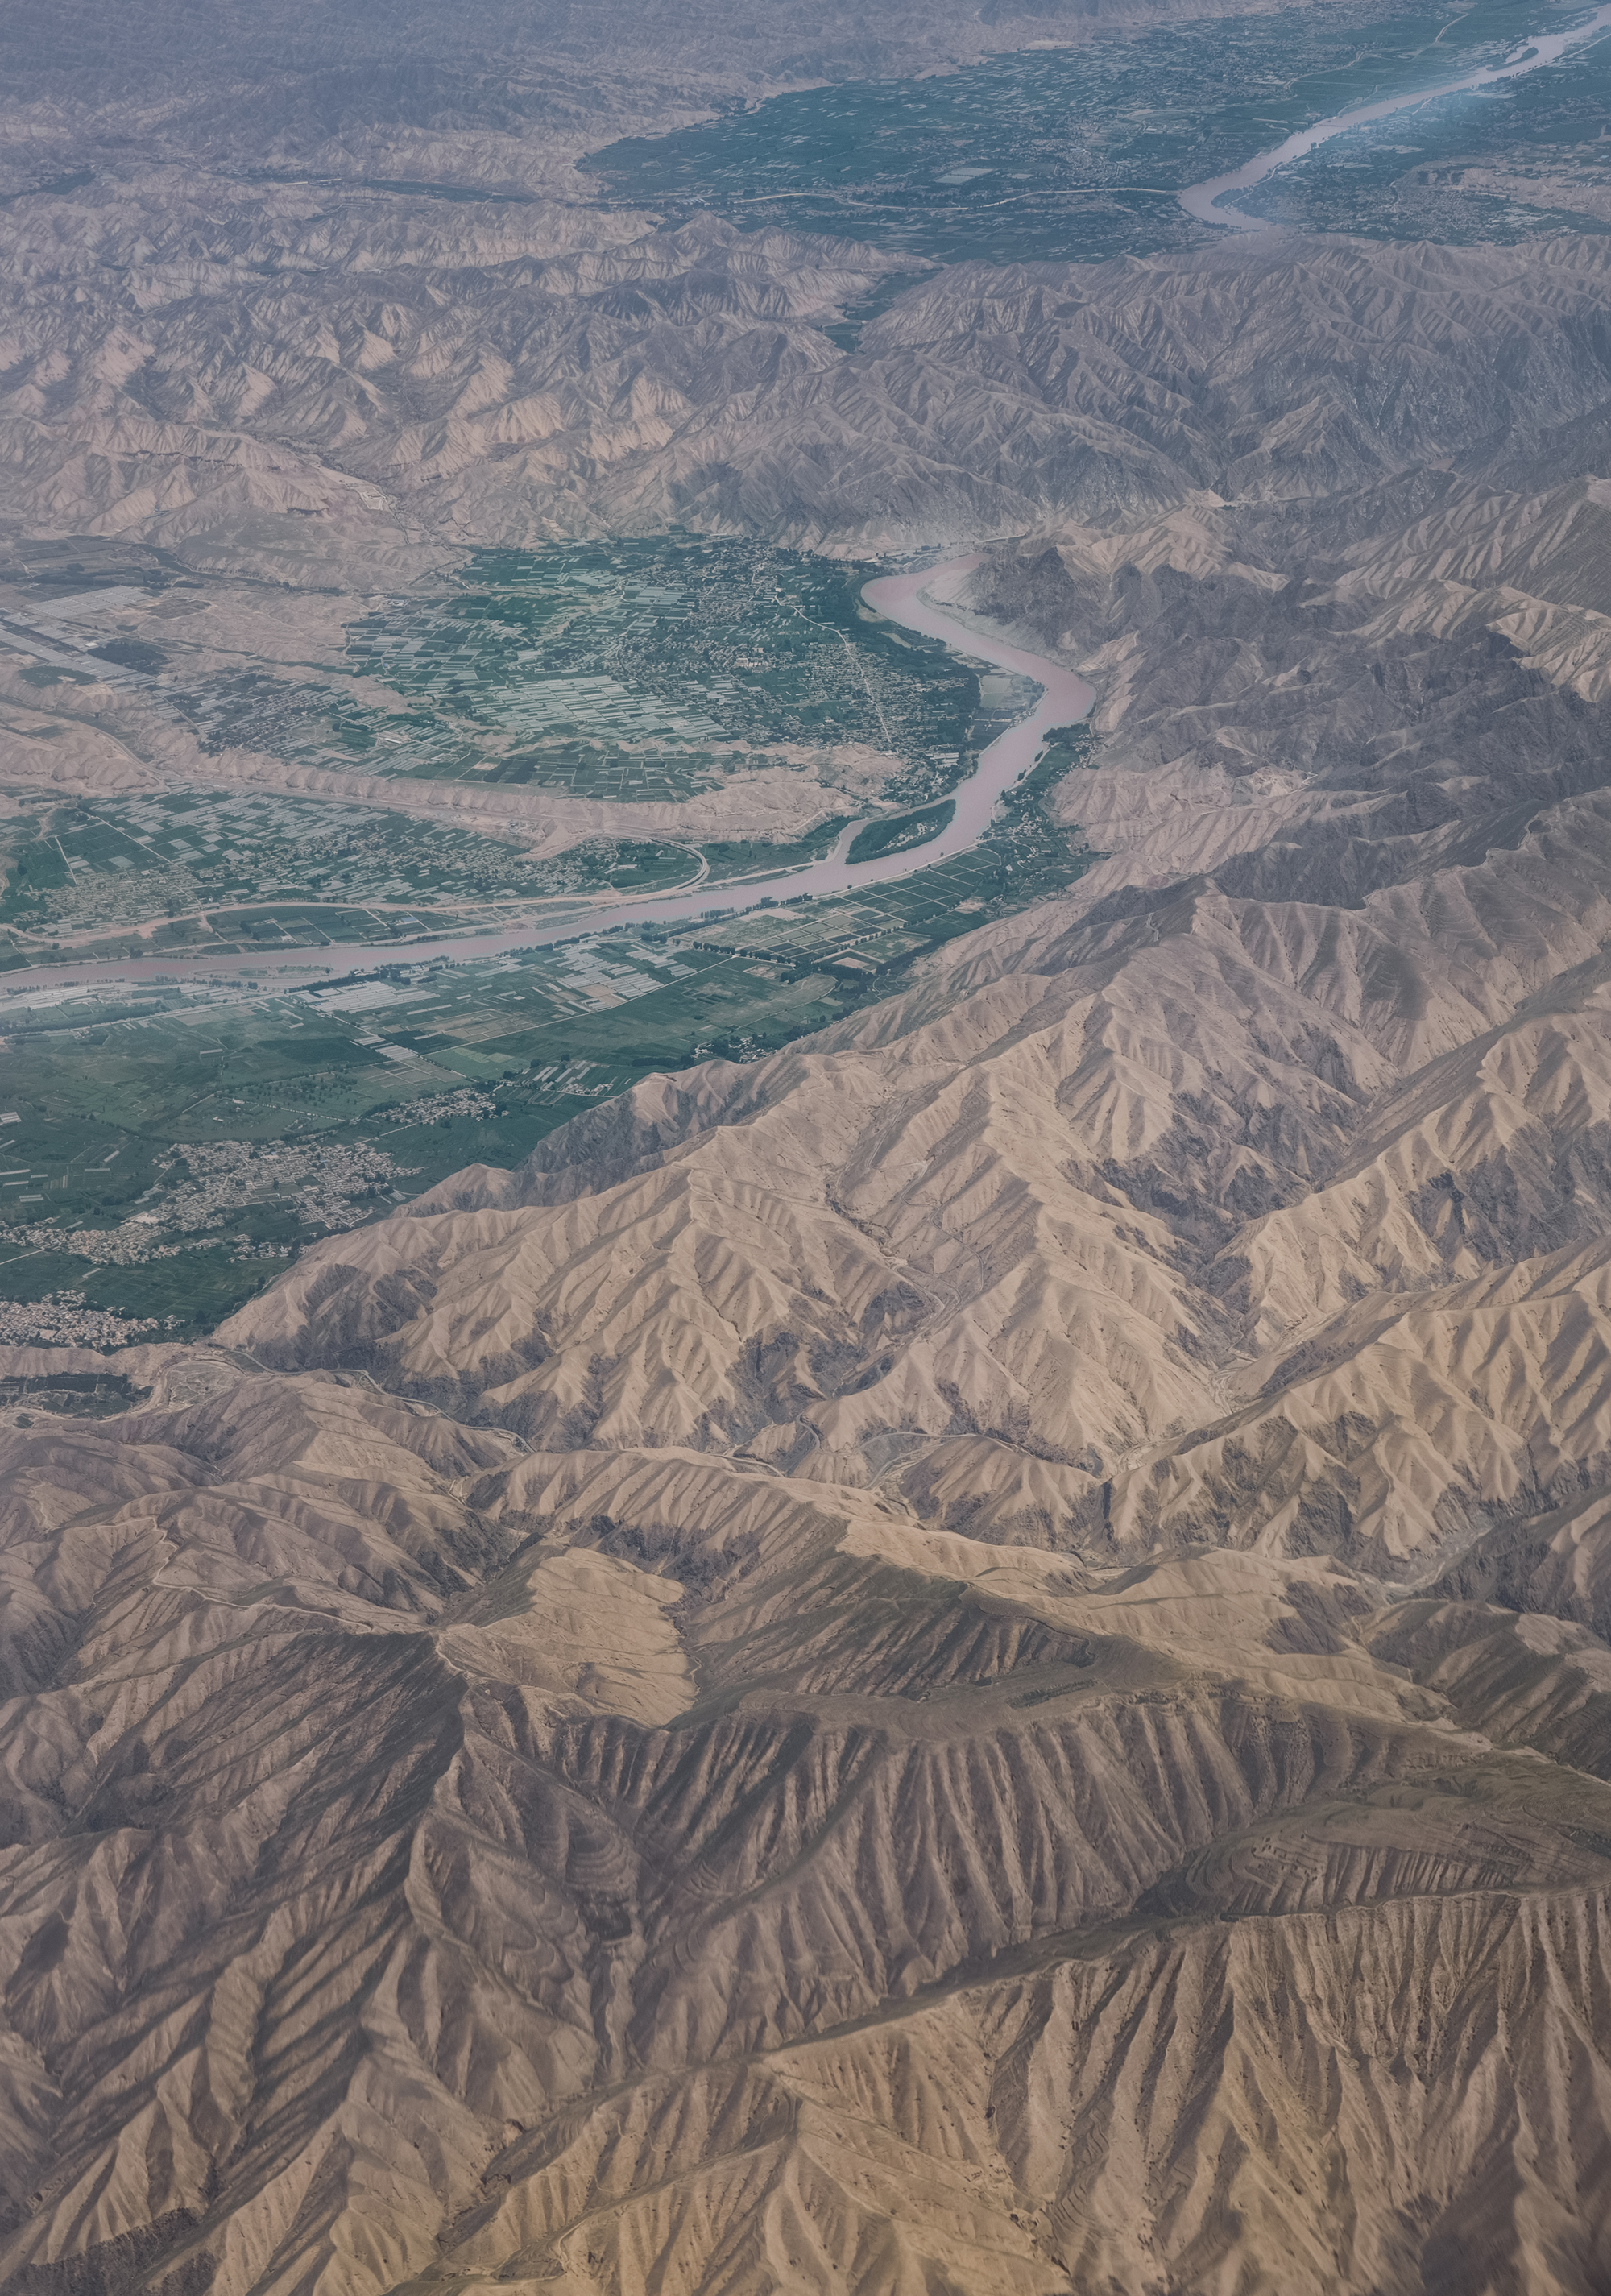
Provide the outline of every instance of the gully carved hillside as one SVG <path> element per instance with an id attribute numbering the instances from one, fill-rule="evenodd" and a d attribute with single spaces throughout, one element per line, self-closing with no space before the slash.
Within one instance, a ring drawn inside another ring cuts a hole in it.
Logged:
<path id="1" fill-rule="evenodd" d="M 331 54 L 274 96 L 284 156 L 340 184 L 248 181 L 238 148 L 153 74 L 119 180 L 53 191 L 11 228 L 0 488 L 17 532 L 94 533 L 297 587 L 411 579 L 463 549 L 683 527 L 846 551 L 978 550 L 953 610 L 1088 676 L 1092 737 L 1048 802 L 1098 858 L 1069 890 L 945 944 L 901 987 L 768 1057 L 658 1075 L 556 1129 L 514 1170 L 479 1163 L 302 1256 L 202 1345 L 0 1353 L 0 2285 L 20 2296 L 1590 2296 L 1611 2279 L 1611 269 L 1599 237 L 1452 249 L 1289 235 L 1101 266 L 930 266 L 843 347 L 844 316 L 902 267 L 874 247 L 579 208 L 568 171 L 605 104 L 568 30 L 544 86 L 558 174 L 503 206 L 360 207 L 381 161 L 345 117 Z M 798 79 L 910 65 L 923 29 L 900 12 L 869 62 L 848 17 L 799 65 L 791 19 L 742 71 L 710 40 L 666 119 Z M 54 791 L 176 770 L 227 783 L 249 759 L 139 748 L 147 696 L 111 693 L 30 774 Z M 404 159 L 448 134 L 478 182 L 505 163 L 493 96 L 422 82 Z M 43 152 L 64 136 L 67 57 L 26 91 Z M 647 124 L 652 58 L 622 68 L 614 127 Z"/>
<path id="2" fill-rule="evenodd" d="M 202 1350 L 149 1349 L 121 1359 L 143 1402 L 90 1426 L 40 1417 L 6 1435 L 5 2275 L 18 2289 L 783 2288 L 1591 2288 L 1604 2270 L 1611 1815 L 1611 1275 L 1604 1234 L 1611 1181 L 1611 826 L 1599 676 L 1525 652 L 1505 617 L 1599 616 L 1592 484 L 1538 488 L 1465 469 L 1349 476 L 1300 507 L 1210 489 L 1126 524 L 1051 528 L 981 565 L 967 602 L 1092 669 L 1102 739 L 1059 796 L 1108 857 L 1067 897 L 957 943 L 910 991 L 765 1062 L 668 1076 L 575 1122 L 515 1173 L 471 1168 L 397 1215 L 320 1245 Z"/>

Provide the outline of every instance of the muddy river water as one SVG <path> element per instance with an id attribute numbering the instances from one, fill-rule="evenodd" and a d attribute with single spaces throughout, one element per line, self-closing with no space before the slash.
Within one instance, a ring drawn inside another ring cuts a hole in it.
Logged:
<path id="1" fill-rule="evenodd" d="M 1234 193 L 1246 193 L 1276 169 L 1301 159 L 1327 141 L 1429 101 L 1476 90 L 1515 78 L 1558 61 L 1568 50 L 1611 28 L 1611 5 L 1602 5 L 1590 18 L 1569 29 L 1528 37 L 1501 62 L 1474 70 L 1451 80 L 1373 101 L 1313 123 L 1290 135 L 1279 145 L 1251 159 L 1236 170 L 1189 187 L 1179 194 L 1181 205 L 1197 219 L 1245 231 L 1267 231 L 1277 227 L 1269 219 L 1220 202 Z"/>
<path id="2" fill-rule="evenodd" d="M 974 771 L 953 792 L 954 812 L 942 833 L 919 847 L 852 864 L 846 852 L 863 821 L 852 822 L 822 859 L 781 871 L 666 895 L 571 901 L 491 931 L 444 934 L 381 944 L 275 947 L 233 955 L 205 953 L 192 959 L 171 954 L 127 960 L 64 962 L 11 977 L 3 986 L 12 993 L 86 982 L 117 984 L 264 972 L 307 964 L 356 973 L 401 963 L 443 959 L 479 961 L 626 923 L 684 924 L 709 912 L 727 912 L 762 899 L 842 894 L 900 879 L 974 848 L 990 825 L 1003 794 L 1031 769 L 1049 733 L 1083 719 L 1094 700 L 1093 689 L 1073 672 L 960 619 L 943 604 L 951 588 L 980 562 L 964 555 L 936 566 L 879 576 L 864 586 L 863 596 L 880 614 L 914 633 L 942 640 L 972 660 L 1030 679 L 1042 688 L 1036 704 L 981 751 Z"/>

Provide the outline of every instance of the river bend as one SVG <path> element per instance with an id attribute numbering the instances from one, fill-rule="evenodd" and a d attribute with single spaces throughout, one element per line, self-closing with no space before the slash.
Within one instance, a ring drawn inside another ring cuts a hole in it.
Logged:
<path id="1" fill-rule="evenodd" d="M 683 893 L 567 904 L 563 914 L 527 919 L 494 931 L 442 934 L 383 944 L 290 945 L 237 955 L 159 955 L 126 960 L 81 961 L 33 968 L 0 982 L 12 994 L 80 983 L 129 984 L 320 965 L 356 973 L 416 961 L 481 961 L 630 923 L 684 925 L 707 914 L 726 914 L 760 900 L 843 894 L 904 878 L 977 847 L 996 814 L 1002 796 L 1032 768 L 1049 734 L 1084 719 L 1094 699 L 1093 688 L 1073 672 L 989 633 L 965 625 L 934 598 L 979 564 L 977 554 L 872 578 L 862 595 L 879 613 L 914 633 L 940 640 L 971 660 L 1028 678 L 1042 688 L 1036 704 L 981 751 L 974 770 L 952 793 L 955 812 L 941 834 L 917 848 L 852 865 L 847 849 L 867 817 L 851 823 L 822 859 L 765 875 L 701 885 Z"/>

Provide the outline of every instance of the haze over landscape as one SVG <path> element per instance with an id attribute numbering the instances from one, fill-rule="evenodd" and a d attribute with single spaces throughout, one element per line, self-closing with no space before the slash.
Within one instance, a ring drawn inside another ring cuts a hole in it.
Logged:
<path id="1" fill-rule="evenodd" d="M 1141 0 L 666 5 L 17 0 L 0 35 L 0 2288 L 57 2296 L 1598 2296 L 1611 2257 L 1611 10 Z"/>

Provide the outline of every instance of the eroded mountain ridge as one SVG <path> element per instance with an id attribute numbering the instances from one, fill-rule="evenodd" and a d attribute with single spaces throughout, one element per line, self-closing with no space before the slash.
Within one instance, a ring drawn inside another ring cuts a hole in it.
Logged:
<path id="1" fill-rule="evenodd" d="M 203 1349 L 7 1352 L 12 1380 L 127 1382 L 109 1416 L 11 1410 L 4 1431 L 0 2090 L 6 2284 L 22 2291 L 830 2290 L 1582 2290 L 1606 2272 L 1611 1737 L 1608 965 L 1605 254 L 1591 238 L 1480 250 L 1290 241 L 1091 270 L 952 271 L 907 291 L 844 358 L 809 322 L 843 283 L 819 247 L 706 230 L 665 239 L 565 315 L 557 427 L 536 444 L 512 421 L 553 379 L 465 333 L 360 394 L 340 330 L 260 398 L 414 488 L 443 537 L 580 503 L 598 521 L 729 520 L 814 541 L 996 536 L 963 603 L 1092 677 L 1097 742 L 1053 801 L 1105 857 L 1068 894 L 952 944 L 904 992 L 766 1060 L 661 1077 L 556 1132 L 520 1169 L 470 1168 L 401 1210 L 318 1245 Z M 143 375 L 149 421 L 204 430 L 197 291 Z M 86 294 L 61 374 L 106 361 L 107 324 Z M 189 477 L 152 512 L 170 546 L 203 533 Z M 806 283 L 801 316 L 747 282 L 769 266 Z M 110 376 L 88 473 L 131 418 Z M 40 398 L 41 457 L 75 435 Z"/>

